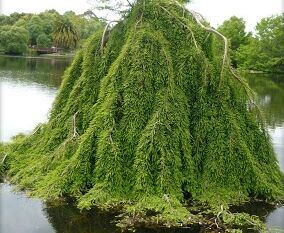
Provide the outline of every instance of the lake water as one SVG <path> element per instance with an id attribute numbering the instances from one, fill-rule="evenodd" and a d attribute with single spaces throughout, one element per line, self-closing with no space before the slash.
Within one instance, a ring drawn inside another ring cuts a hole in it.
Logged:
<path id="1" fill-rule="evenodd" d="M 66 59 L 5 57 L 0 57 L 0 127 L 0 141 L 8 141 L 10 137 L 19 133 L 29 133 L 39 123 L 47 120 L 48 113 L 60 84 L 63 72 L 70 63 L 70 59 Z M 46 203 L 34 198 L 27 198 L 24 193 L 16 193 L 12 191 L 12 187 L 5 182 L 0 185 L 0 233 L 7 233 L 108 233 L 115 232 L 116 228 L 112 222 L 114 219 L 114 214 L 107 214 L 96 210 L 81 212 L 70 203 Z M 248 79 L 251 86 L 259 95 L 259 102 L 261 107 L 266 115 L 269 130 L 281 169 L 284 171 L 284 77 L 275 76 L 271 77 L 260 75 L 250 75 Z M 284 207 L 280 207 L 276 209 L 262 205 L 256 205 L 248 207 L 248 211 L 263 216 L 266 220 L 268 226 L 284 229 Z M 159 232 L 189 232 L 189 230 L 167 230 L 163 229 Z M 143 233 L 148 232 L 158 232 L 158 230 L 143 230 Z"/>
<path id="2" fill-rule="evenodd" d="M 19 133 L 27 133 L 33 129 L 38 123 L 46 121 L 48 112 L 56 93 L 57 89 L 61 82 L 61 77 L 66 67 L 70 62 L 70 60 L 62 59 L 44 59 L 9 57 L 0 57 L 0 74 L 1 108 L 0 115 L 1 119 L 0 128 L 1 126 L 0 137 L 0 141 L 8 141 L 10 137 Z"/>
<path id="3" fill-rule="evenodd" d="M 258 96 L 258 101 L 259 105 L 263 112 L 267 121 L 268 128 L 279 163 L 281 169 L 284 173 L 284 75 L 273 75 L 275 76 L 267 75 L 252 75 L 251 73 L 248 77 L 249 86 L 257 92 Z M 284 206 L 282 206 L 270 212 L 270 213 L 265 210 L 261 214 L 266 216 L 267 225 L 272 228 L 278 228 L 284 230 Z"/>

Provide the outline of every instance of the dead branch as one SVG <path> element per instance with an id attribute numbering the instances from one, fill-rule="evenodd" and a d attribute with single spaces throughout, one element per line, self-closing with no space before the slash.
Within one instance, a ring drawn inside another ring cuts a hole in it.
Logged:
<path id="1" fill-rule="evenodd" d="M 66 139 L 65 140 L 56 150 L 60 150 L 61 148 L 65 147 L 66 144 L 71 141 L 79 137 L 80 136 L 78 132 L 77 131 L 76 122 L 76 118 L 79 112 L 78 110 L 72 117 L 72 132 L 73 130 L 72 136 Z"/>
<path id="2" fill-rule="evenodd" d="M 133 7 L 133 5 L 129 2 L 131 1 L 127 0 L 128 5 L 131 7 Z"/>
<path id="3" fill-rule="evenodd" d="M 209 32 L 211 32 L 219 36 L 224 42 L 224 52 L 223 57 L 222 70 L 222 72 L 226 64 L 228 55 L 228 42 L 227 38 L 220 33 L 214 29 L 209 27 L 207 27 L 200 22 L 198 18 L 195 14 L 195 12 L 191 11 L 192 15 L 195 19 L 198 24 L 204 29 Z"/>
<path id="4" fill-rule="evenodd" d="M 218 228 L 216 229 L 220 229 L 220 228 L 217 222 L 217 218 L 214 218 L 212 220 L 214 219 L 214 222 L 205 229 L 211 229 L 214 225 Z M 210 218 L 210 220 L 211 220 L 211 219 Z"/>
<path id="5" fill-rule="evenodd" d="M 5 154 L 1 162 L 2 166 L 3 165 L 8 155 L 9 154 Z"/>
<path id="6" fill-rule="evenodd" d="M 248 98 L 249 104 L 250 104 L 249 109 L 251 110 L 250 106 L 254 106 L 256 108 L 261 121 L 264 121 L 264 116 L 263 118 L 262 112 L 259 107 L 254 100 L 254 91 L 245 83 L 243 79 L 236 74 L 233 70 L 231 66 L 229 66 L 230 71 L 236 79 L 241 85 L 243 88 Z"/>
<path id="7" fill-rule="evenodd" d="M 224 213 L 224 209 L 222 204 L 220 208 L 221 210 L 222 211 L 218 212 L 217 217 L 218 221 L 221 222 L 220 217 L 220 215 Z"/>
<path id="8" fill-rule="evenodd" d="M 105 27 L 102 38 L 101 43 L 101 47 L 100 48 L 102 54 L 103 50 L 105 42 L 106 35 L 109 25 L 110 27 L 111 22 L 112 21 L 108 22 L 106 26 Z"/>
<path id="9" fill-rule="evenodd" d="M 72 120 L 73 132 L 72 139 L 77 137 L 80 135 L 77 133 L 76 124 L 76 117 L 78 113 L 78 111 L 73 115 Z"/>
<path id="10" fill-rule="evenodd" d="M 120 21 L 113 20 L 111 21 L 109 21 L 105 27 L 104 30 L 101 42 L 101 44 L 100 49 L 102 54 L 103 50 L 106 40 L 106 37 L 108 29 L 111 24 L 111 23 L 118 22 Z"/>

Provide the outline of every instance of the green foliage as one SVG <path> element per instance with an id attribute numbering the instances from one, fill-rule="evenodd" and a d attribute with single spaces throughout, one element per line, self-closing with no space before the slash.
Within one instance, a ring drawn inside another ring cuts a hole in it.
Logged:
<path id="1" fill-rule="evenodd" d="M 59 13 L 55 11 L 56 12 L 50 11 L 46 11 L 39 14 L 39 16 L 42 20 L 43 32 L 47 35 L 51 36 L 51 35 L 53 31 L 54 26 L 56 18 L 59 16 Z"/>
<path id="2" fill-rule="evenodd" d="M 21 27 L 25 28 L 27 24 L 28 19 L 24 18 L 20 18 L 17 22 L 15 22 L 14 26 Z"/>
<path id="3" fill-rule="evenodd" d="M 248 99 L 242 87 L 225 66 L 221 76 L 221 56 L 212 48 L 215 37 L 200 27 L 190 13 L 164 0 L 155 1 L 138 1 L 124 20 L 120 22 L 103 38 L 103 30 L 99 31 L 90 38 L 84 48 L 78 52 L 72 64 L 65 73 L 63 82 L 52 108 L 48 123 L 39 126 L 34 134 L 16 139 L 8 146 L 9 160 L 9 174 L 17 185 L 32 190 L 32 194 L 48 199 L 66 195 L 76 197 L 81 208 L 90 208 L 94 205 L 105 208 L 123 204 L 125 213 L 133 216 L 137 213 L 142 216 L 149 211 L 155 211 L 154 221 L 168 226 L 188 223 L 189 212 L 185 207 L 184 194 L 189 193 L 194 200 L 208 203 L 213 207 L 222 203 L 234 203 L 253 198 L 272 200 L 283 198 L 283 179 L 267 133 L 255 109 L 248 109 Z"/>
<path id="4" fill-rule="evenodd" d="M 82 39 L 86 39 L 88 38 L 97 31 L 101 29 L 104 25 L 104 24 L 99 21 L 98 20 L 93 18 L 86 20 L 87 19 L 78 18 L 75 22 L 75 23 L 79 29 L 80 33 L 81 40 Z"/>
<path id="5" fill-rule="evenodd" d="M 240 67 L 246 69 L 259 70 L 271 72 L 284 72 L 284 61 L 283 57 L 284 51 L 284 29 L 284 14 L 270 17 L 262 19 L 257 25 L 256 28 L 256 37 L 250 39 L 248 45 L 242 45 L 239 49 L 237 53 L 237 60 Z"/>
<path id="6" fill-rule="evenodd" d="M 259 232 L 267 232 L 268 230 L 265 224 L 262 222 L 260 220 L 257 216 L 246 214 L 248 213 L 231 213 L 227 211 L 226 211 L 222 214 L 222 218 L 225 224 L 241 226 L 249 228 L 249 227 Z M 234 231 L 237 232 L 239 231 Z"/>
<path id="7" fill-rule="evenodd" d="M 11 26 L 15 24 L 15 22 L 16 22 L 21 18 L 27 15 L 24 13 L 19 13 L 15 12 L 11 14 L 9 15 L 11 16 L 0 15 L 0 26 L 9 25 Z"/>
<path id="8" fill-rule="evenodd" d="M 1 183 L 6 171 L 7 167 L 6 165 L 7 163 L 8 157 L 7 159 L 8 155 L 6 154 L 5 153 L 5 147 L 1 142 L 0 144 L 0 183 Z"/>
<path id="9" fill-rule="evenodd" d="M 77 45 L 80 39 L 78 30 L 74 24 L 70 19 L 68 16 L 58 16 L 55 22 L 53 33 L 54 40 L 57 46 L 65 48 L 65 49 L 76 48 Z"/>
<path id="10" fill-rule="evenodd" d="M 36 42 L 38 47 L 48 48 L 52 46 L 52 42 L 51 38 L 49 38 L 46 34 L 42 33 L 43 34 L 40 34 L 37 38 Z"/>
<path id="11" fill-rule="evenodd" d="M 123 15 L 127 12 L 128 12 L 129 8 L 133 7 L 140 0 L 90 0 L 89 3 L 93 4 L 93 8 L 99 10 L 98 12 L 99 14 L 102 9 L 105 12 L 112 12 L 112 17 L 113 15 L 113 13 L 117 13 Z M 177 0 L 178 3 L 185 4 L 191 2 L 191 0 Z M 146 2 L 151 2 L 151 0 L 146 0 L 143 2 L 148 3 Z"/>
<path id="12" fill-rule="evenodd" d="M 24 53 L 27 49 L 28 37 L 28 31 L 21 27 L 11 26 L 3 26 L 1 27 L 0 28 L 0 46 L 3 49 L 5 53 L 10 54 L 19 55 Z"/>
<path id="13" fill-rule="evenodd" d="M 26 27 L 29 32 L 30 42 L 31 45 L 36 45 L 38 36 L 44 32 L 43 29 L 43 22 L 41 18 L 39 16 L 35 15 L 28 21 Z"/>
<path id="14" fill-rule="evenodd" d="M 237 67 L 236 55 L 236 51 L 238 50 L 241 45 L 246 45 L 250 36 L 250 34 L 246 33 L 245 30 L 245 21 L 241 18 L 235 17 L 237 16 L 232 16 L 229 20 L 225 20 L 223 23 L 218 29 L 222 34 L 228 38 L 230 45 L 231 50 L 230 51 L 230 56 L 233 67 Z"/>
<path id="15" fill-rule="evenodd" d="M 49 10 L 40 13 L 39 15 L 34 14 L 18 13 L 14 13 L 9 16 L 1 15 L 0 18 L 0 26 L 14 26 L 24 28 L 28 31 L 29 36 L 29 40 L 26 44 L 26 46 L 31 46 L 36 45 L 40 47 L 49 47 L 57 45 L 55 44 L 62 46 L 66 49 L 72 49 L 78 45 L 80 39 L 86 39 L 94 33 L 99 30 L 104 26 L 104 23 L 98 20 L 98 18 L 92 15 L 89 19 L 86 14 L 81 15 L 77 15 L 73 12 L 65 12 L 64 15 L 60 15 L 57 11 L 53 10 Z M 53 39 L 53 31 L 55 37 Z"/>

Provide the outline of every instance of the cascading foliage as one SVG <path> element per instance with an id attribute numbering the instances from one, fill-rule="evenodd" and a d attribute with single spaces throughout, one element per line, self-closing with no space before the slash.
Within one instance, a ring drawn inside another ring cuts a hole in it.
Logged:
<path id="1" fill-rule="evenodd" d="M 210 204 L 234 203 L 250 198 L 259 198 L 274 200 L 283 197 L 283 179 L 270 140 L 256 109 L 251 107 L 244 84 L 232 75 L 230 68 L 222 65 L 223 52 L 222 43 L 215 35 L 201 27 L 192 15 L 170 0 L 141 1 L 134 5 L 128 15 L 107 33 L 99 30 L 77 54 L 72 64 L 65 73 L 63 82 L 52 108 L 48 122 L 38 126 L 32 135 L 17 138 L 8 147 L 8 174 L 18 186 L 31 190 L 32 194 L 45 198 L 56 198 L 62 196 L 75 196 L 81 208 L 89 208 L 94 205 L 105 207 L 121 204 L 127 207 L 128 212 L 134 212 L 138 210 L 155 210 L 161 218 L 176 222 L 188 218 L 188 211 L 184 206 L 185 196 L 190 196 L 192 200 L 206 202 Z"/>

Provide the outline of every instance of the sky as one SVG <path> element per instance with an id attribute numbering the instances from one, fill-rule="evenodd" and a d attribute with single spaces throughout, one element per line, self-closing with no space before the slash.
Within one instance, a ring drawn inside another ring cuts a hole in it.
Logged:
<path id="1" fill-rule="evenodd" d="M 253 31 L 256 24 L 262 18 L 282 13 L 284 10 L 284 0 L 191 0 L 194 1 L 187 6 L 189 8 L 202 14 L 210 23 L 214 28 L 222 24 L 224 20 L 228 19 L 232 16 L 242 17 L 246 21 L 247 31 Z M 61 13 L 71 10 L 79 14 L 84 12 L 92 7 L 87 0 L 20 0 L 0 0 L 0 13 L 7 15 L 14 12 L 37 13 L 50 9 L 54 9 Z"/>

